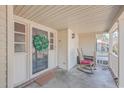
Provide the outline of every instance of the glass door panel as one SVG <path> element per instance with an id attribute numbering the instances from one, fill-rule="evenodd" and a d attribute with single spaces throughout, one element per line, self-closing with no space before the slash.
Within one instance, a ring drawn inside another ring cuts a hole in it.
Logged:
<path id="1" fill-rule="evenodd" d="M 44 31 L 41 30 L 36 28 L 32 28 L 32 74 L 38 73 L 39 72 L 48 68 L 48 42 L 49 44 L 48 39 L 48 32 Z"/>

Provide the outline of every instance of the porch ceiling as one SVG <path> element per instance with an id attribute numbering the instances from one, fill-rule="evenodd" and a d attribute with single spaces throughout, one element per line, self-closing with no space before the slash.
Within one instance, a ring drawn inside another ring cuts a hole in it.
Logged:
<path id="1" fill-rule="evenodd" d="M 83 5 L 77 6 L 67 5 L 59 5 L 61 6 L 53 5 L 43 5 L 37 6 L 39 5 L 32 6 L 34 5 L 29 5 L 23 6 L 25 5 L 17 6 L 19 5 L 15 6 L 14 7 L 14 14 L 31 20 L 36 22 L 53 28 L 57 30 L 59 30 L 69 28 L 79 33 L 84 32 L 98 32 L 105 31 L 109 28 L 112 23 L 113 18 L 114 19 L 118 12 L 120 8 L 120 6 L 100 6 L 88 5 L 90 6 Z"/>

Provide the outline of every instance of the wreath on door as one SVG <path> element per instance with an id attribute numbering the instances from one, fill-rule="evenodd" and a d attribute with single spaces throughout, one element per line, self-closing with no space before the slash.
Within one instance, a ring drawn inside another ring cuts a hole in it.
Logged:
<path id="1" fill-rule="evenodd" d="M 39 34 L 41 35 L 37 35 L 33 36 L 33 44 L 34 48 L 38 51 L 43 51 L 47 49 L 48 49 L 49 41 L 48 42 L 48 37 L 44 34 Z"/>

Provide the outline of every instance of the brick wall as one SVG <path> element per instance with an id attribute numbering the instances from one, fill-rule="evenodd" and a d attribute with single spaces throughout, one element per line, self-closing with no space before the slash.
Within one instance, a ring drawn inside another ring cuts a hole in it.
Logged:
<path id="1" fill-rule="evenodd" d="M 0 5 L 0 87 L 6 87 L 6 6 L 4 6 Z"/>

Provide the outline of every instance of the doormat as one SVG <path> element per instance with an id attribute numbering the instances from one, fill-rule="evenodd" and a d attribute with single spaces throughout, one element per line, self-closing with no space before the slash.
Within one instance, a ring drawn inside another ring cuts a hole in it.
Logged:
<path id="1" fill-rule="evenodd" d="M 39 85 L 41 86 L 45 84 L 50 80 L 55 77 L 55 71 L 57 70 L 52 70 L 50 71 L 49 71 L 45 73 L 40 76 L 38 76 L 40 77 L 36 79 L 35 82 Z"/>

